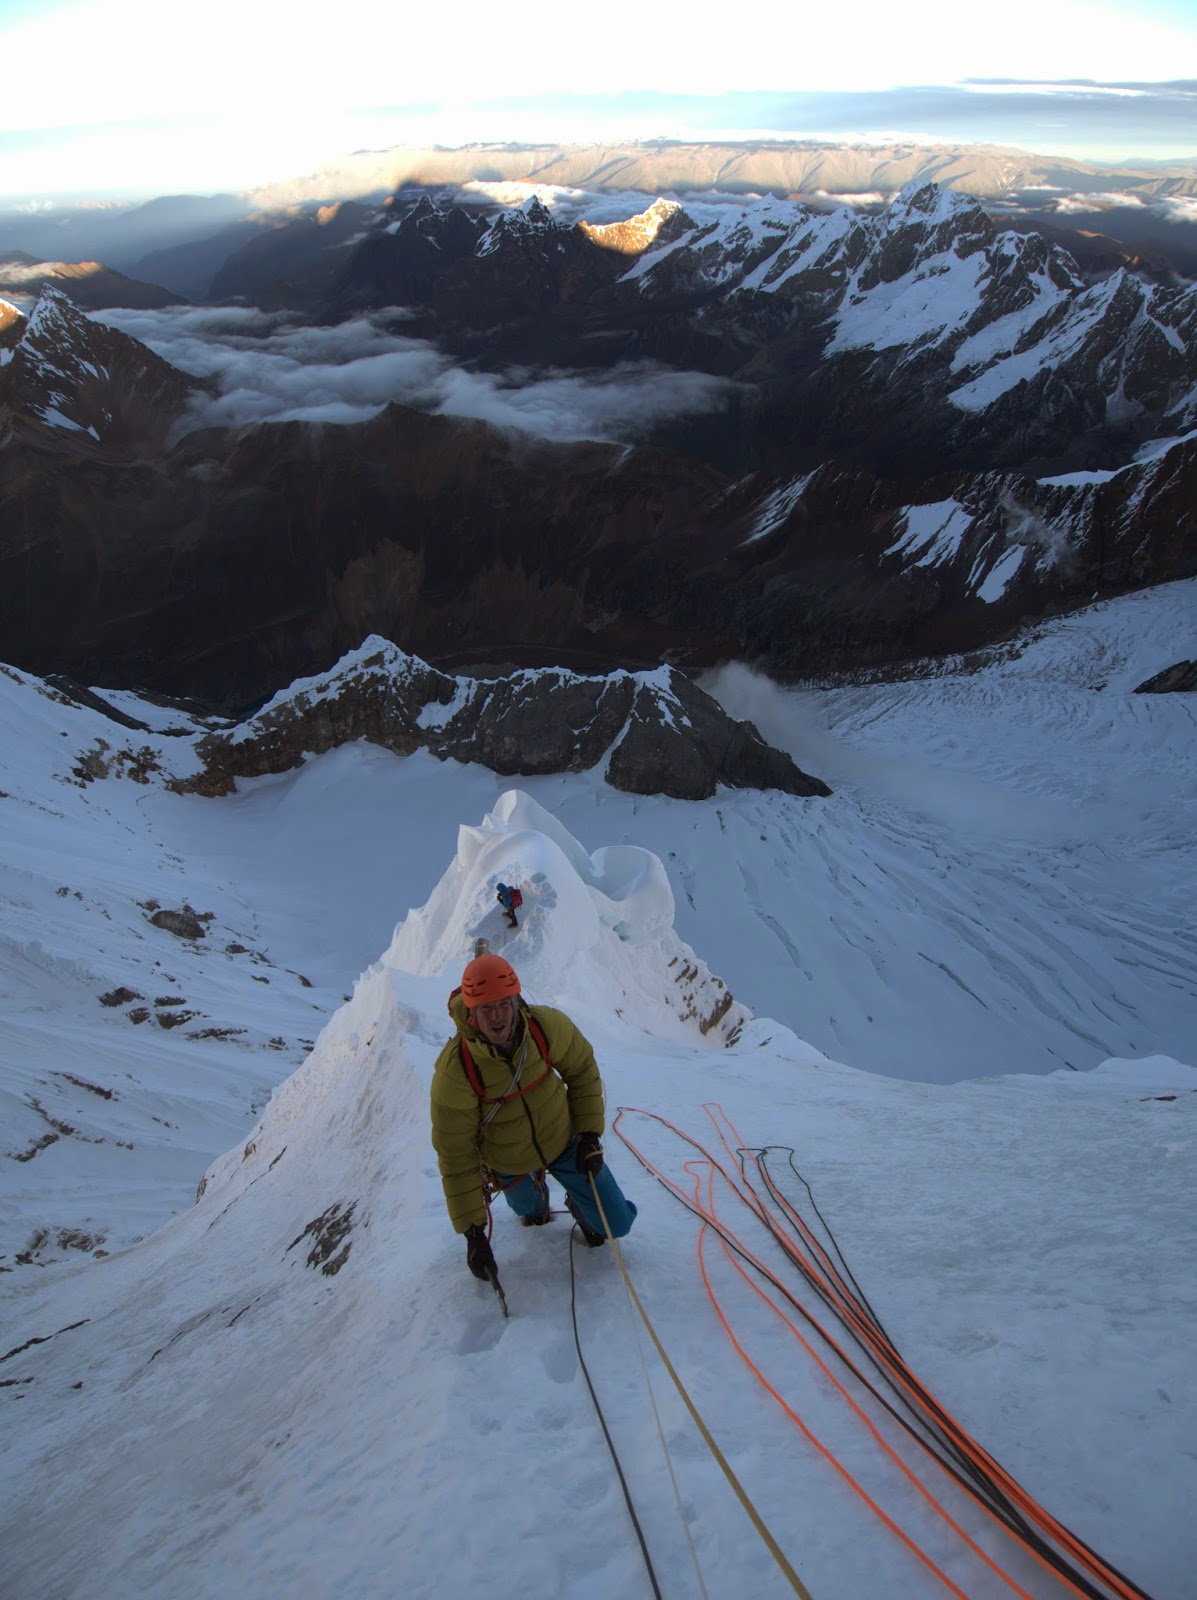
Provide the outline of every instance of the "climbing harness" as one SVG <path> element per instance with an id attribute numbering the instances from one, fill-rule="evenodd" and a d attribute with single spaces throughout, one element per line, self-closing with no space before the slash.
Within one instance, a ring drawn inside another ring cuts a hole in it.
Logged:
<path id="1" fill-rule="evenodd" d="M 479 1133 L 485 1129 L 504 1104 L 527 1095 L 541 1083 L 553 1069 L 547 1038 L 539 1023 L 525 1008 L 520 1008 L 526 1028 L 517 1054 L 511 1065 L 511 1079 L 503 1095 L 488 1096 L 464 1034 L 459 1033 L 456 1041 L 464 1073 L 479 1102 Z M 486 1207 L 489 1237 L 491 1225 L 490 1207 L 495 1197 L 522 1181 L 524 1174 L 504 1180 L 485 1165 L 481 1167 L 484 1203 Z M 544 1064 L 544 1071 L 529 1084 L 521 1086 L 521 1080 L 527 1063 L 529 1037 L 533 1040 Z M 543 1167 L 528 1175 L 536 1186 L 546 1208 L 549 1204 L 546 1171 Z M 500 1297 L 506 1315 L 506 1303 L 500 1290 Z M 461 991 L 457 988 L 450 997 L 450 1001 Z"/>
<path id="2" fill-rule="evenodd" d="M 526 1008 L 520 1008 L 526 1027 L 517 1060 L 512 1063 L 513 1075 L 506 1091 L 497 1097 L 488 1095 L 464 1035 L 459 1033 L 456 1041 L 463 1069 L 471 1088 L 481 1103 L 491 1107 L 481 1118 L 480 1128 L 487 1125 L 503 1104 L 527 1094 L 540 1085 L 553 1069 L 546 1036 L 539 1024 Z M 543 1072 L 529 1084 L 519 1087 L 526 1060 L 529 1036 L 535 1042 L 544 1066 Z M 461 990 L 456 988 L 450 996 L 450 1002 Z"/>

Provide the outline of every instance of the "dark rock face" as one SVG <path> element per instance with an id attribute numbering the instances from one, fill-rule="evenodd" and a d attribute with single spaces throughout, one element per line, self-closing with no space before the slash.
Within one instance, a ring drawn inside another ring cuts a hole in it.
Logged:
<path id="1" fill-rule="evenodd" d="M 231 792 L 237 778 L 287 770 L 313 755 L 361 738 L 405 756 L 423 747 L 442 759 L 478 762 L 505 776 L 587 771 L 611 750 L 605 781 L 627 792 L 696 799 L 713 795 L 717 786 L 775 788 L 801 796 L 829 795 L 828 786 L 800 771 L 788 756 L 765 744 L 751 724 L 732 721 L 703 691 L 680 674 L 665 668 L 651 674 L 584 678 L 562 671 L 522 672 L 500 679 L 453 678 L 373 637 L 322 679 L 297 684 L 232 732 L 206 735 L 197 746 L 206 766 L 202 774 L 175 787 L 214 796 Z"/>
<path id="2" fill-rule="evenodd" d="M 739 657 L 789 679 L 981 645 L 1045 610 L 1084 603 L 1099 593 L 1192 574 L 1197 558 L 1197 441 L 1099 482 L 1054 487 L 1006 474 L 954 474 L 913 486 L 878 478 L 865 469 L 833 465 L 791 481 L 760 474 L 739 483 L 678 453 L 508 438 L 486 426 L 392 407 L 367 423 L 337 429 L 291 424 L 189 435 L 166 457 L 102 460 L 94 441 L 53 430 L 53 445 L 0 450 L 0 637 L 13 664 L 98 685 L 138 685 L 235 709 L 259 699 L 376 632 L 452 671 L 478 662 L 598 670 L 670 660 L 691 670 Z"/>
<path id="3" fill-rule="evenodd" d="M 1184 660 L 1171 666 L 1154 675 L 1136 688 L 1135 693 L 1197 692 L 1197 660 Z"/>
<path id="4" fill-rule="evenodd" d="M 264 296 L 277 279 L 289 280 L 312 272 L 320 282 L 322 265 L 331 252 L 361 232 L 368 215 L 366 208 L 352 202 L 316 207 L 311 212 L 283 214 L 272 219 L 272 227 L 255 235 L 231 253 L 212 280 L 208 298 L 218 301 L 241 298 L 257 299 Z"/>

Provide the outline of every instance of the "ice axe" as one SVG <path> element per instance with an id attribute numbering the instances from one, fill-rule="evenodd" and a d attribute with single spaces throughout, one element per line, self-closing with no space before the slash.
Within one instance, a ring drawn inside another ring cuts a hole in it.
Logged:
<path id="1" fill-rule="evenodd" d="M 504 1318 L 509 1318 L 509 1313 L 504 1293 L 498 1275 L 496 1266 L 492 1262 L 487 1271 L 487 1277 L 493 1288 L 498 1299 Z"/>

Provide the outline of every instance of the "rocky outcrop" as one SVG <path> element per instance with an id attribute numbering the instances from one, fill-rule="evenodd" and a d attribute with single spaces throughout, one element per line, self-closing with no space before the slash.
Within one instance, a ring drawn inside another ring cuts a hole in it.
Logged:
<path id="1" fill-rule="evenodd" d="M 205 766 L 201 774 L 173 786 L 212 796 L 230 793 L 237 779 L 288 770 L 307 757 L 362 738 L 404 756 L 423 748 L 440 758 L 479 763 L 504 776 L 590 771 L 606 758 L 605 781 L 626 792 L 696 799 L 712 796 L 719 785 L 737 788 L 773 788 L 804 797 L 831 793 L 823 782 L 800 771 L 789 756 L 765 744 L 752 724 L 732 720 L 698 687 L 673 669 L 587 678 L 556 670 L 521 672 L 495 679 L 451 678 L 375 636 L 322 677 L 295 684 L 250 719 L 230 731 L 203 736 L 197 748 Z"/>
<path id="2" fill-rule="evenodd" d="M 1176 692 L 1197 692 L 1197 660 L 1184 660 L 1164 669 L 1136 687 L 1135 693 L 1149 693 L 1154 694 Z"/>

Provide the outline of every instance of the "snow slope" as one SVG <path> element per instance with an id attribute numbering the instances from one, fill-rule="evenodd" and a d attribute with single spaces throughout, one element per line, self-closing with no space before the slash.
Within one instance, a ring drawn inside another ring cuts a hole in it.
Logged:
<path id="1" fill-rule="evenodd" d="M 616 795 L 594 777 L 531 780 L 509 792 L 489 772 L 350 746 L 216 802 L 166 793 L 154 766 L 185 771 L 200 723 L 130 695 L 107 698 L 147 727 L 128 730 L 13 671 L 0 672 L 0 996 L 0 1295 L 0 1508 L 5 1598 L 258 1595 L 642 1594 L 649 1584 L 572 1343 L 567 1225 L 524 1231 L 499 1214 L 494 1243 L 513 1318 L 469 1274 L 445 1217 L 427 1132 L 427 1079 L 447 1028 L 444 1001 L 475 935 L 506 938 L 492 892 L 499 877 L 524 885 L 526 914 L 508 949 L 533 997 L 566 1006 L 595 1044 L 622 1133 L 683 1189 L 695 1150 L 653 1118 L 662 1116 L 728 1163 L 707 1105 L 719 1104 L 746 1145 L 789 1147 L 858 1279 L 916 1373 L 1026 1488 L 1158 1600 L 1194 1594 L 1191 1322 L 1197 1300 L 1194 1206 L 1194 717 L 1188 696 L 1132 696 L 1133 685 L 1194 649 L 1196 584 L 1179 584 L 1091 608 L 972 672 L 962 664 L 910 682 L 783 694 L 740 673 L 722 677 L 720 695 L 836 787 L 829 801 L 726 794 L 702 806 Z M 1014 1594 L 944 1522 L 679 1202 L 610 1131 L 607 1155 L 641 1212 L 622 1255 L 669 1355 L 759 1511 L 815 1597 Z M 699 1594 L 686 1527 L 709 1595 L 789 1592 L 640 1333 L 681 1502 L 679 1513 L 616 1263 L 605 1250 L 575 1261 L 581 1344 L 666 1596 Z M 932 1467 L 928 1481 L 968 1536 L 1035 1600 L 1066 1592 Z M 741 1365 L 702 1285 L 702 1259 L 737 1336 L 806 1425 L 921 1549 L 939 1575 L 876 1515 Z M 185 941 L 150 922 L 151 904 L 200 912 L 206 937 Z M 847 1385 L 905 1464 L 928 1472 L 920 1451 Z M 732 1195 L 721 1189 L 720 1214 L 760 1248 Z M 139 998 L 108 1007 L 98 998 L 124 984 Z"/>
<path id="2" fill-rule="evenodd" d="M 489 1288 L 471 1278 L 447 1223 L 427 1136 L 427 1090 L 449 989 L 478 929 L 494 930 L 493 884 L 519 866 L 532 892 L 506 949 L 535 998 L 567 1005 L 600 1053 L 611 1102 L 659 1113 L 718 1150 L 703 1104 L 717 1101 L 749 1144 L 788 1144 L 868 1292 L 925 1381 L 1053 1511 L 1156 1594 L 1181 1594 L 1197 1552 L 1183 1514 L 1197 1483 L 1189 1450 L 1193 1377 L 1182 1327 L 1192 1310 L 1193 1214 L 1184 1197 L 1197 1070 L 1163 1058 L 993 1084 L 911 1085 L 842 1067 L 767 1020 L 704 1036 L 696 1018 L 712 980 L 672 930 L 664 872 L 647 852 L 586 855 L 533 800 L 509 791 L 479 827 L 462 827 L 457 853 L 426 905 L 408 917 L 245 1142 L 212 1166 L 197 1204 L 139 1246 L 73 1272 L 24 1282 L 10 1303 L 3 1542 L 9 1595 L 476 1595 L 541 1590 L 581 1596 L 646 1593 L 646 1578 L 571 1341 L 568 1229 L 522 1230 L 502 1214 L 494 1238 L 513 1316 L 504 1322 Z M 672 1360 L 746 1490 L 813 1595 L 921 1597 L 946 1585 L 974 1597 L 1066 1592 L 927 1466 L 935 1494 L 968 1538 L 1008 1574 L 1007 1583 L 945 1525 L 762 1303 L 709 1263 L 737 1333 L 812 1431 L 924 1554 L 919 1558 L 850 1490 L 737 1361 L 701 1287 L 694 1218 L 609 1135 L 607 1153 L 642 1210 L 623 1257 Z M 576 1261 L 581 1341 L 665 1594 L 698 1593 L 683 1516 L 707 1594 L 783 1594 L 785 1585 L 652 1358 L 643 1369 L 610 1249 Z M 649 1117 L 628 1113 L 632 1140 L 681 1183 L 695 1151 Z M 678 958 L 690 969 L 698 1007 L 676 1004 Z M 920 1456 L 877 1416 L 900 1456 Z M 681 1507 L 667 1491 L 666 1449 Z"/>

